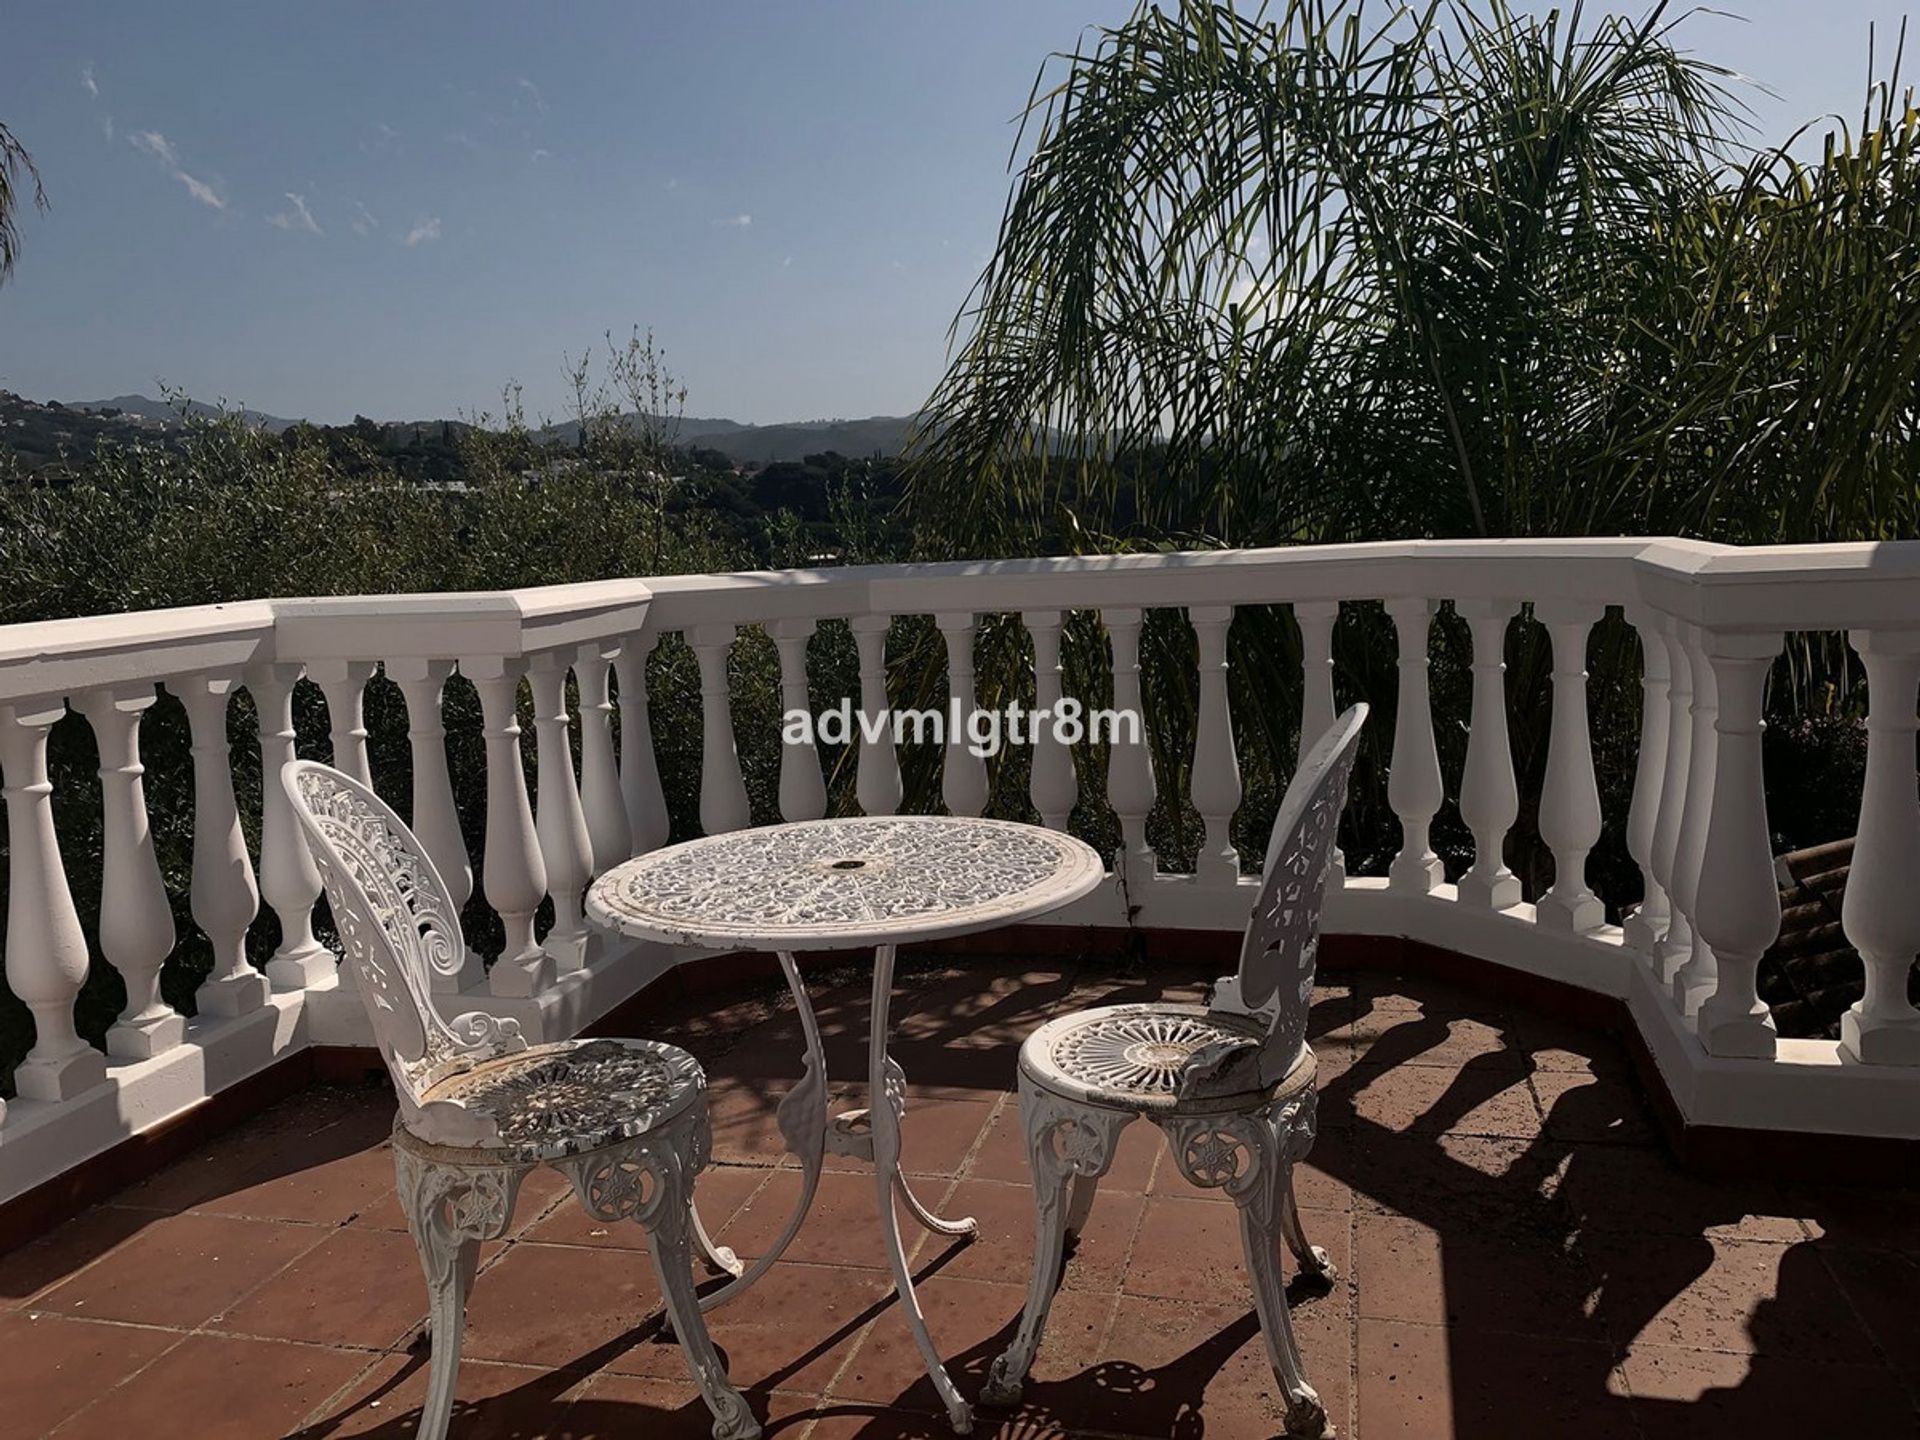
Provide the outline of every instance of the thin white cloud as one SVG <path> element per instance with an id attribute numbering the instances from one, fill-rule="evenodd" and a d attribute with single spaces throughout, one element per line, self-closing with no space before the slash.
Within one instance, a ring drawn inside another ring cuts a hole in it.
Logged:
<path id="1" fill-rule="evenodd" d="M 177 148 L 158 131 L 145 130 L 129 134 L 129 141 L 134 147 L 158 161 L 176 180 L 180 181 L 194 200 L 216 211 L 226 211 L 227 203 L 212 185 L 187 172 L 183 167 Z"/>
<path id="2" fill-rule="evenodd" d="M 789 255 L 783 258 L 781 264 L 783 269 L 792 267 L 793 261 L 793 257 Z"/>
<path id="3" fill-rule="evenodd" d="M 128 139 L 134 147 L 151 156 L 168 166 L 176 168 L 179 164 L 179 156 L 173 145 L 160 132 L 148 130 L 133 132 Z"/>
<path id="4" fill-rule="evenodd" d="M 90 63 L 82 66 L 80 74 L 80 82 L 91 98 L 98 98 L 100 92 L 95 76 L 94 66 Z"/>
<path id="5" fill-rule="evenodd" d="M 439 240 L 441 233 L 441 220 L 437 217 L 420 217 L 412 226 L 405 237 L 403 243 L 409 249 L 421 244 Z"/>
<path id="6" fill-rule="evenodd" d="M 184 171 L 174 171 L 175 178 L 181 181 L 193 198 L 202 204 L 217 211 L 225 211 L 228 203 L 208 184 Z"/>
<path id="7" fill-rule="evenodd" d="M 113 120 L 111 116 L 103 116 L 100 122 L 102 132 L 106 140 L 110 143 L 115 137 L 115 129 Z"/>
<path id="8" fill-rule="evenodd" d="M 531 154 L 531 160 L 536 163 L 551 157 L 551 153 L 548 149 L 542 148 L 535 148 Z"/>
<path id="9" fill-rule="evenodd" d="M 547 114 L 548 107 L 538 86 L 528 78 L 520 77 L 515 83 L 529 95 L 538 113 Z"/>
<path id="10" fill-rule="evenodd" d="M 265 217 L 268 224 L 287 231 L 304 233 L 320 236 L 324 233 L 311 214 L 303 195 L 293 192 L 284 192 L 289 203 L 289 209 Z"/>
<path id="11" fill-rule="evenodd" d="M 368 235 L 379 228 L 379 221 L 367 208 L 363 202 L 355 201 L 356 213 L 350 224 L 355 233 L 362 236 Z"/>
<path id="12" fill-rule="evenodd" d="M 749 228 L 752 224 L 752 216 L 744 212 L 718 219 L 713 222 L 715 225 L 733 228 Z"/>

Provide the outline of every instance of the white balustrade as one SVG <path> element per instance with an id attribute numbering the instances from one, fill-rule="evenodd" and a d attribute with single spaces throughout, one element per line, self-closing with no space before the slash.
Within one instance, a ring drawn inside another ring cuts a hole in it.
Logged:
<path id="1" fill-rule="evenodd" d="M 573 764 L 571 741 L 572 719 L 567 702 L 568 654 L 548 650 L 533 656 L 528 668 L 535 709 L 537 785 L 536 832 L 556 917 L 544 945 L 562 973 L 586 964 L 588 934 L 584 919 L 583 896 L 593 871 L 593 849 Z"/>
<path id="2" fill-rule="evenodd" d="M 307 665 L 307 675 L 321 690 L 327 704 L 334 768 L 369 786 L 372 782 L 367 746 L 368 734 L 364 718 L 364 689 L 377 667 L 374 661 L 320 660 Z"/>
<path id="3" fill-rule="evenodd" d="M 597 875 L 629 858 L 633 852 L 632 836 L 615 757 L 613 726 L 614 705 L 611 690 L 611 663 L 620 649 L 616 642 L 598 642 L 580 646 L 574 664 L 580 714 L 580 792 L 591 849 L 591 874 Z"/>
<path id="4" fill-rule="evenodd" d="M 455 918 L 460 915 L 473 891 L 473 871 L 452 788 L 442 711 L 444 688 L 454 669 L 452 660 L 403 657 L 386 661 L 386 674 L 400 688 L 407 709 L 412 775 L 412 829 L 443 883 Z M 469 948 L 461 971 L 451 975 L 434 974 L 430 979 L 436 990 L 450 992 L 476 988 L 484 978 L 484 961 Z M 348 966 L 341 971 L 343 982 L 352 972 Z"/>
<path id="5" fill-rule="evenodd" d="M 1112 654 L 1114 710 L 1123 728 L 1112 737 L 1109 752 L 1107 797 L 1119 821 L 1122 839 L 1114 868 L 1121 876 L 1131 906 L 1139 906 L 1157 871 L 1157 857 L 1147 841 L 1147 821 L 1158 795 L 1151 751 L 1145 729 L 1145 712 L 1138 651 L 1145 612 L 1137 608 L 1119 607 L 1106 610 L 1102 617 L 1110 638 Z M 1129 714 L 1138 718 L 1137 732 L 1125 728 Z"/>
<path id="6" fill-rule="evenodd" d="M 808 642 L 821 618 L 852 617 L 865 717 L 889 716 L 886 643 L 891 615 L 931 613 L 944 642 L 951 698 L 940 792 L 951 813 L 984 813 L 992 768 L 969 748 L 980 608 L 1017 612 L 1034 637 L 1036 709 L 1062 705 L 1065 617 L 1080 609 L 1100 614 L 1110 638 L 1115 709 L 1145 715 L 1142 640 L 1153 608 L 1186 612 L 1195 630 L 1198 678 L 1190 799 L 1206 828 L 1194 877 L 1162 875 L 1146 833 L 1159 797 L 1151 748 L 1122 729 L 1108 749 L 1105 791 L 1119 824 L 1115 885 L 1088 899 L 1091 923 L 1205 927 L 1236 912 L 1221 901 L 1242 877 L 1230 830 L 1242 798 L 1228 666 L 1234 606 L 1291 604 L 1301 638 L 1303 742 L 1334 720 L 1333 646 L 1343 585 L 1357 602 L 1377 583 L 1398 640 L 1399 693 L 1386 795 L 1403 833 L 1387 882 L 1347 882 L 1334 912 L 1338 925 L 1449 948 L 1624 1000 L 1688 1124 L 1915 1134 L 1920 1111 L 1920 1011 L 1906 998 L 1919 939 L 1920 545 L 1734 551 L 1693 541 L 1588 541 L 1444 542 L 1213 554 L 824 571 L 790 578 L 701 575 L 471 598 L 445 610 L 420 598 L 269 602 L 159 616 L 100 617 L 0 635 L 0 783 L 9 815 L 6 978 L 35 1019 L 9 1127 L 0 1203 L 127 1133 L 141 1133 L 213 1088 L 305 1045 L 353 1044 L 361 1005 L 335 988 L 336 960 L 313 935 L 319 878 L 277 780 L 295 753 L 294 686 L 305 673 L 324 690 L 337 764 L 367 778 L 363 688 L 382 649 L 407 703 L 415 830 L 459 906 L 474 890 L 441 718 L 452 653 L 480 694 L 486 755 L 485 891 L 507 935 L 499 963 L 434 983 L 467 991 L 461 1005 L 533 1021 L 545 1041 L 625 998 L 621 969 L 597 966 L 555 999 L 556 955 L 583 963 L 580 889 L 608 864 L 664 843 L 670 831 L 650 719 L 646 661 L 660 632 L 685 634 L 699 665 L 702 718 L 700 822 L 713 834 L 751 823 L 730 706 L 729 668 L 738 625 L 764 624 L 778 648 L 783 707 L 809 709 Z M 1841 923 L 1866 964 L 1865 996 L 1842 1019 L 1840 1040 L 1777 1040 L 1758 976 L 1780 920 L 1761 754 L 1766 680 L 1783 631 L 1847 626 L 1870 689 L 1866 780 Z M 1644 897 L 1611 932 L 1583 871 L 1600 829 L 1595 747 L 1621 753 L 1633 737 L 1590 734 L 1615 716 L 1588 699 L 1584 653 L 1603 602 L 1622 604 L 1641 641 L 1638 746 L 1624 836 Z M 94 728 L 102 790 L 99 950 L 128 988 L 104 1056 L 79 1038 L 74 1008 L 88 976 L 85 941 L 55 827 L 48 749 L 65 695 Z M 175 930 L 147 812 L 163 803 L 142 772 L 144 715 L 161 681 L 185 703 L 194 754 L 192 912 L 215 957 L 190 1025 L 159 998 Z M 1517 595 L 1532 595 L 1553 643 L 1551 727 L 1539 796 L 1519 793 L 1502 660 Z M 1473 642 L 1470 713 L 1434 717 L 1428 685 L 1433 599 L 1456 590 Z M 1456 892 L 1443 886 L 1430 831 L 1443 795 L 1434 720 L 1467 728 L 1459 807 L 1476 849 Z M 256 707 L 264 789 L 257 879 L 235 800 L 230 701 L 243 675 Z M 1064 827 L 1084 799 L 1072 751 L 1039 726 L 1030 793 L 1044 823 Z M 1527 907 L 1502 852 L 1519 813 L 1536 799 L 1555 884 Z M 892 725 L 857 742 L 859 804 L 882 815 L 903 803 Z M 828 807 L 818 750 L 802 742 L 781 749 L 780 814 L 812 819 Z M 284 937 L 263 975 L 248 961 L 249 928 L 264 898 Z M 533 662 L 538 756 L 523 755 L 517 710 L 529 654 Z M 579 680 L 579 775 L 571 757 L 568 670 Z M 551 889 L 558 920 L 544 947 L 534 916 Z"/>
<path id="7" fill-rule="evenodd" d="M 944 639 L 948 662 L 949 694 L 949 724 L 943 756 L 942 799 L 953 815 L 977 817 L 984 812 L 990 793 L 985 758 L 975 752 L 970 743 L 968 727 L 977 707 L 974 648 L 977 631 L 976 615 L 970 612 L 937 614 L 936 625 Z"/>
<path id="8" fill-rule="evenodd" d="M 1674 1005 L 1690 1018 L 1717 981 L 1715 956 L 1698 929 L 1698 888 L 1717 773 L 1717 679 L 1702 647 L 1702 633 L 1697 626 L 1682 624 L 1679 632 L 1693 676 L 1692 735 L 1688 785 L 1677 848 L 1675 899 L 1688 920 L 1691 938 L 1688 956 L 1673 977 L 1671 989 Z"/>
<path id="9" fill-rule="evenodd" d="M 1588 633 L 1603 612 L 1598 606 L 1556 599 L 1535 602 L 1534 614 L 1549 632 L 1552 654 L 1552 702 L 1547 763 L 1540 806 L 1539 831 L 1555 857 L 1555 877 L 1552 887 L 1537 901 L 1537 920 L 1550 929 L 1584 932 L 1604 924 L 1604 906 L 1588 885 L 1585 870 L 1587 857 L 1600 836 L 1602 821 L 1588 718 L 1586 656 Z"/>
<path id="10" fill-rule="evenodd" d="M 1676 621 L 1670 617 L 1658 617 L 1654 631 L 1668 659 L 1668 704 L 1667 741 L 1651 854 L 1653 873 L 1667 897 L 1667 922 L 1648 961 L 1661 986 L 1669 986 L 1680 965 L 1691 952 L 1692 933 L 1688 918 L 1677 897 L 1679 881 L 1679 843 L 1687 795 L 1691 788 L 1693 671 Z"/>
<path id="11" fill-rule="evenodd" d="M 1056 726 L 1064 697 L 1061 649 L 1064 614 L 1055 610 L 1025 611 L 1021 617 L 1033 641 L 1035 674 L 1035 703 L 1029 737 L 1032 760 L 1028 794 L 1045 827 L 1064 832 L 1080 789 L 1070 748 L 1058 738 Z"/>
<path id="12" fill-rule="evenodd" d="M 341 984 L 352 986 L 352 968 L 338 966 L 338 957 L 315 938 L 311 916 L 322 889 L 320 876 L 279 779 L 285 766 L 297 758 L 292 699 L 302 668 L 295 663 L 255 666 L 244 677 L 256 709 L 259 747 L 262 759 L 262 821 L 258 889 L 279 920 L 281 939 L 266 967 L 267 979 L 276 990 L 301 990 L 337 973 Z"/>
<path id="13" fill-rule="evenodd" d="M 1626 942 L 1644 956 L 1653 957 L 1669 922 L 1669 902 L 1654 860 L 1655 836 L 1662 804 L 1669 731 L 1669 656 L 1655 616 L 1637 607 L 1628 607 L 1626 614 L 1638 633 L 1642 659 L 1642 712 L 1634 782 L 1626 834 L 1627 849 L 1642 874 L 1643 900 L 1623 917 L 1623 931 Z"/>
<path id="14" fill-rule="evenodd" d="M 779 803 L 782 819 L 791 822 L 820 819 L 826 814 L 827 794 L 815 739 L 807 665 L 807 645 L 817 626 L 812 619 L 780 619 L 768 626 L 778 651 L 781 680 L 783 731 L 779 775 Z M 785 716 L 808 716 L 809 723 L 788 733 Z"/>
<path id="15" fill-rule="evenodd" d="M 1760 959 L 1778 936 L 1781 913 L 1771 850 L 1762 764 L 1762 707 L 1768 669 L 1781 648 L 1781 633 L 1707 634 L 1702 651 L 1715 678 L 1716 710 L 1715 782 L 1696 893 L 1694 925 L 1700 942 L 1715 959 L 1715 986 L 1697 1010 L 1698 1035 L 1709 1054 L 1771 1059 L 1776 1052 L 1776 1031 L 1769 1008 L 1757 995 Z"/>
<path id="16" fill-rule="evenodd" d="M 1333 724 L 1337 714 L 1334 686 L 1333 631 L 1341 613 L 1339 601 L 1311 601 L 1294 604 L 1293 611 L 1302 638 L 1303 692 L 1300 743 L 1302 753 Z M 1336 846 L 1332 853 L 1327 884 L 1336 891 L 1345 881 L 1344 853 Z"/>
<path id="17" fill-rule="evenodd" d="M 620 788 L 628 819 L 633 855 L 644 854 L 665 844 L 670 832 L 670 823 L 653 747 L 646 663 L 659 638 L 651 631 L 626 639 L 614 661 L 618 681 L 621 722 L 620 751 Z"/>
<path id="18" fill-rule="evenodd" d="M 103 804 L 103 859 L 98 931 L 102 953 L 126 983 L 127 1004 L 106 1035 L 107 1054 L 120 1059 L 146 1059 L 175 1047 L 185 1039 L 186 1020 L 160 998 L 160 972 L 177 939 L 173 917 L 155 851 L 144 791 L 139 738 L 143 713 L 155 702 L 155 690 L 147 685 L 88 692 L 75 707 L 87 718 L 96 736 Z"/>
<path id="19" fill-rule="evenodd" d="M 499 997 L 528 997 L 553 984 L 555 959 L 541 947 L 534 933 L 535 914 L 547 890 L 547 874 L 526 788 L 517 709 L 521 661 L 494 656 L 461 659 L 460 672 L 475 685 L 482 705 L 486 764 L 487 812 L 482 880 L 485 897 L 501 918 L 505 936 L 504 947 L 488 973 L 488 989 Z"/>
<path id="20" fill-rule="evenodd" d="M 889 815 L 897 813 L 904 792 L 895 750 L 886 672 L 885 646 L 891 619 L 889 615 L 856 615 L 849 622 L 858 650 L 861 714 L 855 719 L 859 731 L 856 776 L 856 798 L 866 815 Z"/>
<path id="21" fill-rule="evenodd" d="M 1231 840 L 1230 826 L 1243 794 L 1229 704 L 1227 636 L 1233 613 L 1232 607 L 1193 607 L 1188 613 L 1197 640 L 1199 688 L 1194 757 L 1190 782 L 1190 798 L 1206 829 L 1196 862 L 1196 880 L 1229 886 L 1238 882 L 1240 870 L 1239 855 Z"/>
<path id="22" fill-rule="evenodd" d="M 194 840 L 190 898 L 192 917 L 210 942 L 214 958 L 213 970 L 195 993 L 199 1012 L 231 1018 L 264 1007 L 269 996 L 269 978 L 249 965 L 245 948 L 247 933 L 258 908 L 259 895 L 234 796 L 226 713 L 237 679 L 224 675 L 195 675 L 173 686 L 189 717 L 195 788 Z"/>
<path id="23" fill-rule="evenodd" d="M 696 626 L 688 636 L 698 663 L 703 711 L 703 745 L 699 814 L 704 833 L 712 835 L 747 827 L 751 821 L 750 805 L 740 767 L 732 721 L 728 665 L 736 628 L 728 623 Z"/>
<path id="24" fill-rule="evenodd" d="M 1849 638 L 1865 665 L 1869 688 L 1868 751 L 1858 832 L 1842 906 L 1843 932 L 1861 955 L 1865 969 L 1865 995 L 1842 1016 L 1841 1048 L 1848 1056 L 1867 1065 L 1920 1066 L 1920 1013 L 1908 1000 L 1908 980 L 1920 942 L 1920 798 L 1915 794 L 1916 691 L 1920 686 L 1920 631 L 1867 629 L 1850 631 Z"/>
<path id="25" fill-rule="evenodd" d="M 77 1035 L 73 1005 L 89 969 L 88 951 L 59 850 L 47 761 L 48 732 L 65 715 L 62 706 L 50 702 L 22 707 L 0 707 L 0 769 L 3 773 L 9 844 L 7 930 L 4 966 L 9 989 L 32 1013 L 36 1034 L 33 1046 L 15 1072 L 16 1091 L 23 1100 L 63 1101 L 106 1081 L 105 1057 Z"/>
<path id="26" fill-rule="evenodd" d="M 1499 910 L 1522 902 L 1521 884 L 1504 860 L 1504 842 L 1518 814 L 1518 792 L 1513 767 L 1504 676 L 1506 635 L 1520 603 L 1507 599 L 1472 599 L 1456 601 L 1456 610 L 1469 624 L 1472 646 L 1472 693 L 1468 745 L 1459 804 L 1462 816 L 1475 838 L 1475 860 L 1459 881 L 1458 896 L 1461 903 Z"/>
<path id="27" fill-rule="evenodd" d="M 1405 597 L 1387 600 L 1386 609 L 1394 625 L 1398 642 L 1398 693 L 1387 799 L 1402 827 L 1402 846 L 1389 866 L 1389 890 L 1413 894 L 1428 894 L 1444 880 L 1444 868 L 1430 845 L 1431 821 L 1444 796 L 1432 725 L 1429 682 L 1429 634 L 1438 603 L 1426 598 Z"/>

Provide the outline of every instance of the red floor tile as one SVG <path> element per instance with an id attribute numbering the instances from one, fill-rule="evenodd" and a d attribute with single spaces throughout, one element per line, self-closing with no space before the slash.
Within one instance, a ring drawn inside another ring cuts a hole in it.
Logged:
<path id="1" fill-rule="evenodd" d="M 374 1358 L 364 1353 L 216 1335 L 190 1335 L 138 1374 L 61 1426 L 56 1433 L 60 1440 L 126 1440 L 130 1434 L 145 1440 L 254 1440 L 293 1433 L 308 1413 L 363 1373 Z"/>
<path id="2" fill-rule="evenodd" d="M 4 1395 L 7 1432 L 19 1436 L 43 1435 L 90 1403 L 112 1392 L 114 1388 L 180 1342 L 183 1337 L 171 1331 L 67 1319 L 52 1314 L 23 1312 L 0 1315 L 0 1395 Z"/>
<path id="3" fill-rule="evenodd" d="M 228 1310 L 218 1323 L 221 1330 L 244 1335 L 378 1349 L 393 1348 L 425 1322 L 428 1300 L 417 1251 L 410 1235 L 342 1227 Z"/>
<path id="4" fill-rule="evenodd" d="M 1434 983 L 1357 971 L 1324 979 L 1309 1020 L 1321 1061 L 1321 1133 L 1295 1178 L 1309 1232 L 1344 1272 L 1333 1289 L 1294 1285 L 1294 1325 L 1334 1424 L 1346 1436 L 1754 1439 L 1779 1434 L 1920 1435 L 1920 1236 L 1912 1193 L 1807 1183 L 1729 1184 L 1686 1176 L 1666 1157 L 1618 1043 Z M 394 1195 L 387 1138 L 394 1102 L 377 1090 L 314 1086 L 0 1262 L 0 1434 L 413 1438 L 424 1388 L 424 1283 Z M 1232 1200 L 1185 1184 L 1151 1123 L 1130 1126 L 1054 1302 L 1047 1338 L 1020 1408 L 980 1414 L 980 1436 L 1237 1440 L 1279 1432 L 1278 1394 L 1250 1303 Z M 1021 1038 L 1051 1013 L 1096 1003 L 1202 994 L 1207 967 L 1025 964 L 983 958 L 904 971 L 897 986 L 898 1055 L 909 1071 L 908 1166 L 927 1205 L 980 1220 L 980 1236 L 962 1243 L 900 1223 L 939 1349 L 970 1398 L 1025 1305 L 1034 1223 L 1012 1061 Z M 553 1171 L 538 1171 L 524 1185 L 507 1240 L 484 1247 L 452 1437 L 705 1436 L 710 1425 L 663 1323 L 643 1231 L 593 1222 Z M 708 1316 L 715 1342 L 772 1434 L 799 1440 L 948 1434 L 894 1298 L 865 1167 L 838 1161 L 794 1250 L 749 1293 Z M 679 1002 L 640 1017 L 647 1032 L 688 1041 L 708 1062 L 718 1160 L 698 1189 L 709 1228 L 751 1260 L 780 1230 L 800 1189 L 774 1114 L 798 1067 L 797 1026 L 772 985 L 734 1000 Z M 815 985 L 844 1097 L 864 1065 L 865 985 L 848 971 Z"/>
<path id="5" fill-rule="evenodd" d="M 1632 1416 L 1645 1440 L 1694 1440 L 1703 1435 L 1739 1436 L 1744 1440 L 1803 1440 L 1810 1436 L 1895 1437 L 1920 1434 L 1920 1416 L 1913 1399 L 1881 1368 L 1791 1357 L 1731 1355 L 1641 1345 L 1629 1351 L 1621 1368 Z"/>
<path id="6" fill-rule="evenodd" d="M 325 1241 L 331 1232 L 318 1227 L 183 1213 L 161 1217 L 114 1251 L 106 1263 L 94 1265 L 37 1298 L 37 1307 L 78 1316 L 189 1328 L 208 1323 L 301 1256 Z"/>
<path id="7" fill-rule="evenodd" d="M 1477 1331 L 1465 1331 L 1363 1318 L 1358 1327 L 1357 1370 L 1358 1375 L 1357 1430 L 1367 1440 L 1538 1440 L 1546 1435 L 1558 1440 L 1613 1440 L 1635 1433 L 1628 1402 L 1614 1393 L 1615 1368 L 1610 1347 L 1602 1343 Z"/>

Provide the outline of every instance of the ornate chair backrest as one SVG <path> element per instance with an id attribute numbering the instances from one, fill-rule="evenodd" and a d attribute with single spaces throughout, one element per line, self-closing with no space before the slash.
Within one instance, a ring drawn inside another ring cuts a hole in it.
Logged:
<path id="1" fill-rule="evenodd" d="M 1264 1042 L 1205 1048 L 1193 1057 L 1183 1075 L 1182 1094 L 1192 1096 L 1245 1092 L 1273 1084 L 1290 1072 L 1304 1048 L 1315 973 L 1322 904 L 1359 737 L 1369 709 L 1358 703 L 1340 715 L 1303 756 L 1281 802 L 1268 845 L 1261 886 L 1243 942 L 1237 974 L 1218 981 L 1209 1006 L 1212 1011 L 1262 1018 L 1267 1025 Z"/>
<path id="2" fill-rule="evenodd" d="M 464 938 L 444 884 L 411 830 L 369 787 L 329 766 L 298 760 L 284 767 L 281 780 L 318 869 L 352 971 L 411 1129 L 440 1144 L 499 1144 L 487 1123 L 443 1102 L 426 1108 L 423 1097 L 431 1085 L 484 1059 L 525 1048 L 517 1022 L 475 1012 L 444 1021 L 433 1002 L 433 976 L 458 974 L 466 956 Z"/>

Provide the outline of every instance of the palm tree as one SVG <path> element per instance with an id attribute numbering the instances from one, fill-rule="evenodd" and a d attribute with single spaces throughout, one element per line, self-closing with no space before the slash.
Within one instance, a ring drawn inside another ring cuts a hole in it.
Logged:
<path id="1" fill-rule="evenodd" d="M 1663 5 L 1635 20 L 1570 11 L 1516 16 L 1502 0 L 1426 0 L 1378 12 L 1361 0 L 1280 0 L 1258 12 L 1186 0 L 1150 5 L 1042 68 L 1020 137 L 996 250 L 956 321 L 957 351 L 912 441 L 907 502 L 923 554 L 955 557 L 1402 538 L 1680 532 L 1742 542 L 1920 534 L 1920 121 L 1888 81 L 1873 90 L 1856 139 L 1843 133 L 1810 165 L 1784 145 L 1754 155 L 1731 72 L 1680 50 Z M 1275 792 L 1291 764 L 1299 635 L 1285 611 L 1243 606 L 1232 629 L 1236 720 L 1249 791 Z M 1547 667 L 1537 626 L 1518 626 L 1509 657 L 1517 767 L 1530 794 L 1544 765 Z M 1336 646 L 1343 690 L 1391 706 L 1394 642 L 1381 614 L 1349 606 Z M 1633 636 L 1615 619 L 1599 630 L 1592 670 L 1597 733 L 1631 735 L 1639 666 Z M 1154 614 L 1142 638 L 1156 716 L 1191 715 L 1192 640 L 1178 616 Z M 1465 645 L 1456 618 L 1443 614 L 1435 652 L 1435 706 L 1465 713 Z M 1350 853 L 1390 849 L 1392 819 L 1377 785 L 1356 786 Z M 1798 648 L 1790 691 L 1805 698 L 1845 674 L 1843 644 Z M 1070 682 L 1096 694 L 1106 667 L 1098 627 L 1069 628 Z M 1023 640 L 1013 628 L 983 650 L 982 689 L 1021 684 Z M 1175 722 L 1153 737 L 1167 794 L 1178 795 L 1191 736 Z M 1623 813 L 1632 755 L 1599 756 L 1609 815 Z M 1465 740 L 1458 725 L 1440 735 L 1443 770 L 1457 777 Z M 1154 843 L 1181 854 L 1182 814 L 1167 810 Z M 1634 883 L 1616 834 L 1596 860 Z M 1517 869 L 1537 850 L 1524 813 L 1514 836 Z M 1256 849 L 1262 814 L 1242 814 Z"/>
<path id="2" fill-rule="evenodd" d="M 45 210 L 47 202 L 40 176 L 30 155 L 5 125 L 0 123 L 0 284 L 10 275 L 19 252 L 20 242 L 15 220 L 22 186 L 30 183 L 33 202 L 37 208 Z"/>
<path id="3" fill-rule="evenodd" d="M 1877 86 L 1855 142 L 1841 135 L 1818 165 L 1740 148 L 1746 122 L 1728 71 L 1679 50 L 1662 5 L 1640 19 L 1513 15 L 1502 0 L 1431 0 L 1375 18 L 1363 0 L 1285 0 L 1272 14 L 1186 0 L 1167 12 L 1151 5 L 1041 71 L 995 253 L 961 314 L 962 343 L 916 437 L 913 502 L 929 549 L 962 554 L 1076 543 L 1274 543 L 1323 538 L 1604 533 L 1655 528 L 1750 539 L 1882 534 L 1916 522 L 1910 458 L 1920 366 L 1920 178 L 1914 113 Z"/>

